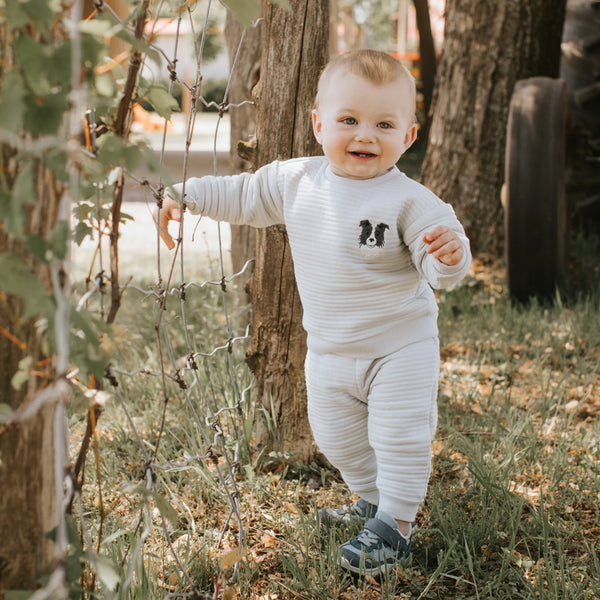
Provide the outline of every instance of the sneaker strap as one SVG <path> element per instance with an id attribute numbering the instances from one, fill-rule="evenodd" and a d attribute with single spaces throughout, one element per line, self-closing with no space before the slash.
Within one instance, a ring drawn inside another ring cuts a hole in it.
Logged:
<path id="1" fill-rule="evenodd" d="M 396 549 L 400 546 L 408 545 L 408 540 L 402 536 L 399 531 L 391 527 L 386 523 L 377 517 L 374 517 L 367 521 L 364 528 L 378 536 L 382 540 L 390 547 Z"/>

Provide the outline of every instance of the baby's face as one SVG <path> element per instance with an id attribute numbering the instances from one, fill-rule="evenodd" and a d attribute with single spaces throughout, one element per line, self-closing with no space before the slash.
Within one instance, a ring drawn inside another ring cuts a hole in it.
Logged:
<path id="1" fill-rule="evenodd" d="M 330 163 L 333 174 L 354 179 L 366 179 L 375 177 L 389 171 L 415 139 L 417 128 L 412 119 L 414 108 L 410 102 L 406 87 L 408 84 L 399 80 L 380 85 L 373 84 L 361 77 L 345 71 L 339 70 L 332 74 L 319 96 L 318 106 L 313 112 L 313 127 L 315 135 Z"/>

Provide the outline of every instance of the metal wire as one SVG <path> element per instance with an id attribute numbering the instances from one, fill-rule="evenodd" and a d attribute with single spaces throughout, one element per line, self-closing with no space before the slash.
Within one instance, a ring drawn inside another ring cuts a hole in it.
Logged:
<path id="1" fill-rule="evenodd" d="M 218 544 L 222 542 L 232 519 L 236 519 L 238 544 L 241 549 L 245 542 L 236 476 L 240 460 L 242 406 L 248 402 L 252 385 L 239 391 L 232 348 L 248 339 L 249 333 L 234 335 L 231 320 L 227 285 L 250 269 L 250 260 L 239 273 L 227 276 L 220 227 L 218 232 L 220 277 L 218 281 L 186 282 L 183 236 L 184 216 L 182 216 L 176 247 L 166 278 L 162 272 L 159 232 L 156 237 L 157 284 L 150 289 L 129 282 L 127 289 L 155 299 L 160 307 L 155 324 L 156 346 L 160 368 L 152 369 L 144 366 L 131 370 L 112 364 L 107 368 L 106 377 L 127 421 L 131 433 L 139 449 L 143 468 L 146 499 L 140 511 L 135 541 L 123 557 L 121 587 L 118 593 L 99 579 L 99 593 L 106 598 L 122 597 L 133 584 L 137 566 L 153 527 L 149 499 L 156 488 L 157 474 L 210 462 L 217 482 L 229 504 L 229 512 L 224 520 Z M 58 566 L 45 586 L 31 597 L 37 600 L 65 595 L 67 583 L 65 565 L 69 547 L 66 523 L 66 513 L 73 497 L 84 546 L 91 550 L 93 542 L 81 492 L 67 473 L 70 437 L 64 403 L 68 382 L 76 378 L 72 372 L 67 380 L 70 353 L 69 340 L 71 305 L 77 312 L 94 304 L 100 319 L 105 317 L 103 238 L 113 225 L 102 218 L 103 184 L 97 184 L 95 192 L 97 219 L 92 227 L 98 239 L 93 263 L 90 267 L 87 290 L 73 303 L 71 286 L 64 284 L 64 274 L 70 275 L 70 260 L 54 265 L 51 273 L 56 301 L 57 367 L 62 377 L 56 386 L 40 393 L 24 412 L 9 414 L 5 419 L 10 422 L 29 418 L 51 400 L 58 403 L 54 427 L 56 455 L 55 467 L 57 483 L 56 495 L 59 523 L 56 550 Z M 174 52 L 171 57 L 149 40 L 149 44 L 165 58 L 170 93 L 176 81 L 191 93 L 191 109 L 188 116 L 182 158 L 181 181 L 187 180 L 190 151 L 198 107 L 217 106 L 219 116 L 213 139 L 213 172 L 217 175 L 217 136 L 225 111 L 244 104 L 228 104 L 231 77 L 239 55 L 238 48 L 222 103 L 208 102 L 201 95 L 203 57 L 211 5 L 208 0 L 199 43 L 196 37 L 191 3 L 182 1 L 182 10 L 177 11 Z M 167 383 L 175 384 L 187 407 L 205 450 L 182 461 L 172 460 L 161 463 L 159 449 L 171 400 Z M 226 343 L 198 351 L 197 340 L 191 338 L 186 293 L 207 286 L 220 286 Z M 132 414 L 136 407 L 122 387 L 124 382 L 148 376 L 161 380 L 163 410 L 151 453 Z M 225 351 L 233 402 L 230 406 L 219 406 L 199 376 L 196 359 L 213 357 Z M 81 37 L 77 29 L 82 13 L 82 0 L 75 0 L 71 14 L 74 105 L 70 112 L 69 139 L 75 139 L 80 133 L 84 91 L 78 79 L 81 59 Z M 184 19 L 189 19 L 196 46 L 196 74 L 193 84 L 183 80 L 177 72 L 181 30 Z M 166 317 L 167 297 L 179 296 L 180 319 L 178 323 L 187 347 L 184 367 L 174 348 L 171 331 L 173 325 Z M 175 548 L 165 515 L 161 514 L 160 525 L 173 560 L 191 591 L 178 594 L 169 593 L 168 597 L 201 596 Z M 156 199 L 159 217 L 166 186 L 161 177 L 155 183 L 127 173 L 134 181 L 150 190 Z M 91 145 L 82 152 L 94 157 L 96 150 L 95 114 L 90 110 L 87 115 Z M 130 29 L 105 0 L 96 0 L 96 10 L 109 16 L 125 29 Z M 65 196 L 60 211 L 68 218 L 78 197 Z M 79 189 L 79 169 L 73 164 L 70 185 L 71 194 Z M 165 120 L 159 156 L 164 162 L 168 130 Z M 182 283 L 178 287 L 170 286 L 177 262 Z M 233 431 L 223 426 L 220 419 L 227 414 L 233 416 Z M 153 29 L 163 8 L 162 0 L 156 7 Z M 91 552 L 90 565 L 99 573 L 100 568 Z"/>

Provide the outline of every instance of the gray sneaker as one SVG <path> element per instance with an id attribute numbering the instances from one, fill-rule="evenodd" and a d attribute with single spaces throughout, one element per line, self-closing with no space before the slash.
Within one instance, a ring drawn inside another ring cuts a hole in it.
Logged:
<path id="1" fill-rule="evenodd" d="M 324 508 L 319 511 L 320 521 L 327 526 L 338 524 L 342 525 L 364 525 L 368 519 L 374 516 L 377 511 L 377 505 L 372 504 L 361 498 L 349 506 L 344 505 L 335 509 L 331 508 Z"/>
<path id="2" fill-rule="evenodd" d="M 384 572 L 397 566 L 410 555 L 411 547 L 410 537 L 404 537 L 396 527 L 395 520 L 387 514 L 380 512 L 377 516 L 367 521 L 362 531 L 354 538 L 340 547 L 341 554 L 339 561 L 340 566 L 347 570 L 362 576 L 378 577 Z"/>

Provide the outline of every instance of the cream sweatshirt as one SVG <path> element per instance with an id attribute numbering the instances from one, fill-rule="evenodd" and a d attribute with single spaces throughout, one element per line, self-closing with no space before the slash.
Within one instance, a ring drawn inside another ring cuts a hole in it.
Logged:
<path id="1" fill-rule="evenodd" d="M 331 353 L 366 359 L 381 357 L 414 342 L 437 336 L 437 304 L 432 288 L 452 288 L 466 275 L 471 263 L 469 242 L 452 208 L 427 189 L 395 168 L 383 175 L 365 181 L 345 178 L 333 174 L 325 157 L 310 157 L 274 162 L 254 172 L 230 176 L 193 178 L 175 186 L 191 213 L 205 215 L 216 220 L 262 227 L 285 223 L 289 237 L 298 288 L 304 311 L 303 325 L 307 332 L 309 350 L 321 354 Z M 439 224 L 455 230 L 464 246 L 464 257 L 458 265 L 448 267 L 428 254 L 422 236 Z"/>

